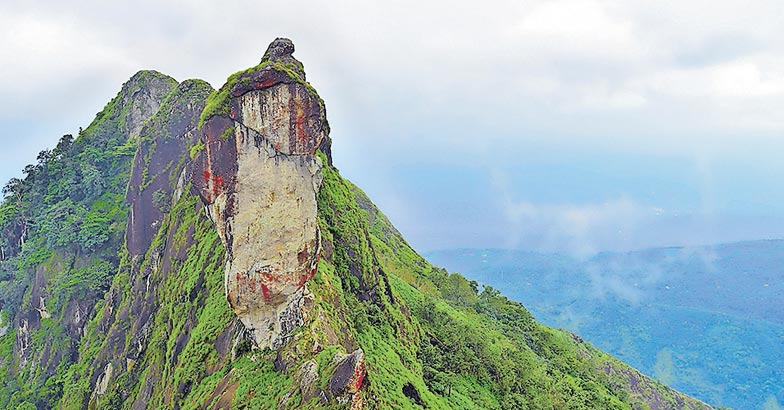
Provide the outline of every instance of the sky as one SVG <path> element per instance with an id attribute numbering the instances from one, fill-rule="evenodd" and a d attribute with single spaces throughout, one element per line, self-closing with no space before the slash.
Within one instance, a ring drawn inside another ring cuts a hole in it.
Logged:
<path id="1" fill-rule="evenodd" d="M 389 1 L 378 4 L 366 1 L 210 2 L 188 1 L 34 1 L 0 3 L 0 180 L 18 177 L 41 149 L 53 147 L 61 136 L 86 126 L 132 74 L 141 69 L 155 69 L 181 80 L 200 77 L 218 88 L 229 74 L 257 63 L 270 41 L 279 36 L 291 38 L 311 82 L 326 102 L 335 162 L 342 174 L 361 186 L 417 249 L 425 251 L 454 247 L 510 248 L 567 252 L 586 256 L 600 251 L 784 237 L 784 41 L 784 1 L 617 1 L 581 0 L 449 2 Z"/>

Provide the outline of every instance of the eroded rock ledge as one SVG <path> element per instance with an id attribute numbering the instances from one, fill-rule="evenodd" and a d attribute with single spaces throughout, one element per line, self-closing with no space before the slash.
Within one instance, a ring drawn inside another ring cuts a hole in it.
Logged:
<path id="1" fill-rule="evenodd" d="M 259 347 L 277 347 L 283 344 L 295 328 L 303 323 L 312 298 L 305 285 L 316 272 L 320 249 L 316 196 L 322 181 L 321 170 L 323 166 L 315 151 L 328 143 L 328 127 L 323 103 L 305 80 L 302 65 L 291 55 L 295 48 L 289 39 L 276 39 L 269 47 L 259 66 L 231 77 L 228 83 L 211 98 L 226 98 L 226 101 L 212 101 L 207 103 L 224 107 L 204 120 L 201 140 L 192 153 L 195 160 L 191 178 L 209 213 L 227 250 L 225 277 L 226 296 L 233 310 L 246 327 L 251 330 Z"/>

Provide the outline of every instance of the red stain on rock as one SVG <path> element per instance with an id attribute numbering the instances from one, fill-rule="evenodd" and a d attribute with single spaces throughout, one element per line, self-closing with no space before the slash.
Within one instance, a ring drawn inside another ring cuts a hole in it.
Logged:
<path id="1" fill-rule="evenodd" d="M 235 198 L 234 194 L 230 194 L 227 200 L 226 210 L 226 214 L 229 216 L 234 216 L 235 214 Z"/>
<path id="2" fill-rule="evenodd" d="M 354 377 L 355 382 L 352 388 L 356 391 L 360 390 L 366 373 L 364 359 L 355 369 L 354 373 Z"/>
<path id="3" fill-rule="evenodd" d="M 278 275 L 275 275 L 271 273 L 262 273 L 261 276 L 267 284 L 268 283 L 275 283 L 279 282 L 282 278 Z"/>
<path id="4" fill-rule="evenodd" d="M 300 276 L 298 285 L 296 286 L 301 289 L 309 280 L 313 279 L 314 276 L 316 276 L 316 268 L 312 268 L 307 274 Z"/>
<path id="5" fill-rule="evenodd" d="M 219 175 L 214 175 L 212 180 L 213 186 L 213 194 L 214 196 L 218 196 L 223 188 L 225 184 L 223 178 Z"/>
<path id="6" fill-rule="evenodd" d="M 212 193 L 213 197 L 217 197 L 221 192 L 225 186 L 225 182 L 223 178 L 219 175 L 213 175 L 209 170 L 205 170 L 203 173 L 206 185 L 208 186 L 212 185 Z M 233 208 L 233 202 L 232 204 L 232 210 Z"/>
<path id="7" fill-rule="evenodd" d="M 235 125 L 234 121 L 224 114 L 218 114 L 206 120 L 200 130 L 201 136 L 200 140 L 205 149 L 198 152 L 188 166 L 188 176 L 191 182 L 191 191 L 200 196 L 204 204 L 212 208 L 214 218 L 221 220 L 224 224 L 216 224 L 226 249 L 230 251 L 233 246 L 231 234 L 220 230 L 226 227 L 225 221 L 237 213 L 237 199 L 234 195 L 238 165 L 236 139 L 231 138 L 227 140 L 223 138 L 225 133 Z M 215 203 L 223 199 L 222 207 L 216 207 Z M 232 102 L 232 109 L 236 108 L 236 104 Z M 243 281 L 238 276 L 237 281 Z M 223 193 L 226 197 L 220 197 Z"/>
<path id="8" fill-rule="evenodd" d="M 318 265 L 320 258 L 320 253 L 317 257 L 316 263 L 314 267 L 305 275 L 301 276 L 300 280 L 298 284 L 298 288 L 301 288 L 309 281 L 314 277 L 317 271 Z"/>
<path id="9" fill-rule="evenodd" d="M 264 284 L 261 284 L 261 289 L 263 297 L 265 301 L 269 301 L 270 299 L 270 295 L 268 287 Z"/>
<path id="10" fill-rule="evenodd" d="M 298 81 L 286 73 L 272 66 L 266 66 L 254 72 L 244 75 L 237 79 L 236 83 L 232 86 L 231 91 L 232 96 L 238 97 L 250 91 L 257 90 L 262 90 L 281 83 L 288 84 L 296 83 Z"/>
<path id="11" fill-rule="evenodd" d="M 309 138 L 309 137 L 305 131 L 304 126 L 304 119 L 302 110 L 297 110 L 297 113 L 295 123 L 295 131 L 297 139 L 300 144 L 304 144 Z"/>

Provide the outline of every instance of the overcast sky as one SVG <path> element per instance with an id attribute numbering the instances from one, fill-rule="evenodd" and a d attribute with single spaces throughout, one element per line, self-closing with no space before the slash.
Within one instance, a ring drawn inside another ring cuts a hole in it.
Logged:
<path id="1" fill-rule="evenodd" d="M 405 0 L 377 3 L 364 1 L 280 2 L 107 1 L 0 3 L 0 178 L 14 177 L 43 148 L 51 148 L 62 135 L 86 126 L 135 71 L 153 68 L 179 79 L 202 78 L 218 88 L 229 74 L 257 63 L 269 42 L 278 36 L 291 37 L 310 80 L 327 103 L 336 166 L 370 195 L 414 245 L 424 251 L 448 247 L 508 247 L 567 251 L 585 255 L 601 250 L 784 237 L 784 5 L 782 1 L 545 1 L 427 2 Z"/>

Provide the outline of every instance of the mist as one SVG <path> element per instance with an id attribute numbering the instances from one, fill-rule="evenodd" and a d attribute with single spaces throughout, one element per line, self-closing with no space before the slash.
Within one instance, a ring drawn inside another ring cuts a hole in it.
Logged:
<path id="1" fill-rule="evenodd" d="M 784 192 L 774 188 L 783 177 L 784 97 L 784 27 L 768 16 L 783 14 L 778 1 L 744 2 L 634 2 L 557 0 L 524 2 L 496 1 L 479 11 L 468 2 L 367 4 L 360 2 L 263 4 L 238 2 L 229 7 L 205 2 L 81 2 L 73 6 L 45 0 L 0 6 L 0 57 L 0 93 L 6 96 L 0 109 L 0 140 L 7 146 L 0 155 L 0 180 L 20 176 L 22 168 L 66 133 L 77 134 L 137 69 L 157 69 L 180 80 L 197 77 L 219 87 L 231 71 L 256 64 L 269 40 L 282 35 L 293 39 L 310 81 L 327 103 L 337 167 L 367 192 L 419 249 L 428 250 L 458 246 L 502 247 L 561 251 L 578 254 L 669 245 L 691 245 L 784 236 Z"/>

